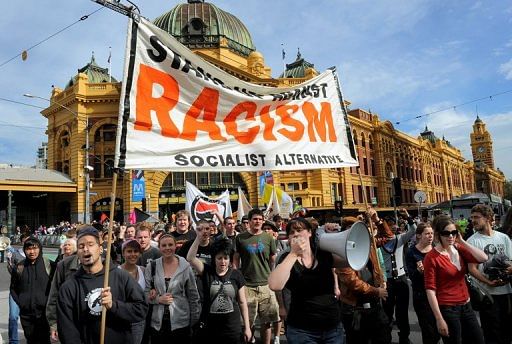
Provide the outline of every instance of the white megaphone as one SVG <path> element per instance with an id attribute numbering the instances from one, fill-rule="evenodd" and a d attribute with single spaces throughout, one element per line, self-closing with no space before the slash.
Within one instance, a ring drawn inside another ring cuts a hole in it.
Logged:
<path id="1" fill-rule="evenodd" d="M 366 225 L 362 222 L 357 222 L 352 225 L 350 229 L 337 233 L 327 233 L 321 230 L 317 231 L 319 248 L 325 251 L 335 254 L 343 259 L 347 266 L 355 270 L 361 270 L 367 263 L 370 251 L 370 234 Z"/>

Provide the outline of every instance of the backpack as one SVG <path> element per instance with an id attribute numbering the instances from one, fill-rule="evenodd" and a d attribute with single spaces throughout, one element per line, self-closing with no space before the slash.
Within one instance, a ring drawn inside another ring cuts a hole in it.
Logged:
<path id="1" fill-rule="evenodd" d="M 49 277 L 50 281 L 52 280 L 54 271 L 53 270 L 51 262 L 48 258 L 44 257 L 43 256 L 43 260 L 45 268 L 45 269 Z M 16 269 L 19 277 L 21 277 L 24 270 L 24 261 L 26 260 L 21 260 L 23 261 L 19 262 Z"/>
<path id="2" fill-rule="evenodd" d="M 45 268 L 47 275 L 48 273 L 49 282 L 46 288 L 46 295 L 48 295 L 50 290 L 54 274 L 56 269 L 55 270 L 56 265 L 52 265 L 52 261 L 45 257 L 43 257 L 43 261 Z M 21 260 L 23 261 L 19 262 L 16 268 L 18 278 L 21 278 L 22 274 L 24 270 L 24 261 L 26 260 Z"/>

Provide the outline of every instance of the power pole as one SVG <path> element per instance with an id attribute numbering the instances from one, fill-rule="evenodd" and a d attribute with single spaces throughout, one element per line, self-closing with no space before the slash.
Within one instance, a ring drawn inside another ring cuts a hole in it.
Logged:
<path id="1" fill-rule="evenodd" d="M 10 235 L 12 235 L 14 231 L 13 230 L 12 225 L 13 227 L 12 214 L 12 197 L 13 195 L 11 190 L 9 190 L 8 193 L 8 206 L 7 213 L 8 211 L 7 218 L 7 226 L 9 234 Z"/>

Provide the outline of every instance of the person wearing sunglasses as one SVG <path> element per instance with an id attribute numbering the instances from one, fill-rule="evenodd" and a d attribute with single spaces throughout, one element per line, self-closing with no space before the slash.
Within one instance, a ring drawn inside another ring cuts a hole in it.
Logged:
<path id="1" fill-rule="evenodd" d="M 433 224 L 436 243 L 433 249 L 424 257 L 424 271 L 425 287 L 429 304 L 436 320 L 436 325 L 444 343 L 466 343 L 483 344 L 484 340 L 482 332 L 475 313 L 471 307 L 469 293 L 465 280 L 468 263 L 484 263 L 488 258 L 484 251 L 470 245 L 464 241 L 454 222 L 449 216 L 439 215 L 434 219 Z"/>

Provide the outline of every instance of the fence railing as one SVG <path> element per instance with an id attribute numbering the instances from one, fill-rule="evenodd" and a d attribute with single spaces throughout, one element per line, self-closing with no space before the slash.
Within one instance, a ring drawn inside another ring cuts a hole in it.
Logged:
<path id="1" fill-rule="evenodd" d="M 36 236 L 43 246 L 60 246 L 60 235 L 46 235 L 38 234 Z M 11 237 L 11 245 L 20 245 L 21 243 L 20 236 L 18 235 L 14 235 L 16 236 Z"/>

